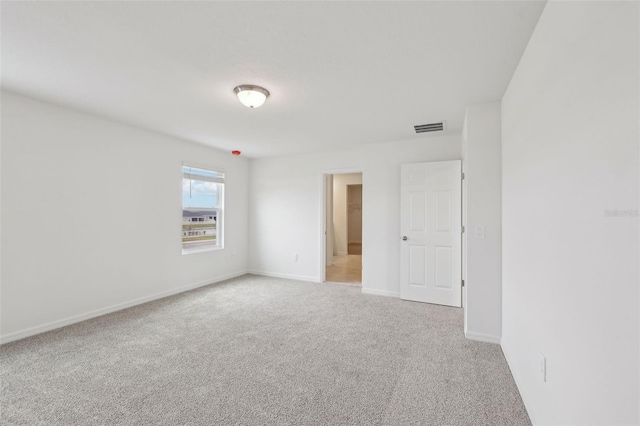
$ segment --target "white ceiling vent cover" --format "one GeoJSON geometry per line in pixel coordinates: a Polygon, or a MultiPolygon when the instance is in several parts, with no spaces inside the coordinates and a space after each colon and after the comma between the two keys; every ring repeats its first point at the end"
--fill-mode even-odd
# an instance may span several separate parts
{"type": "Polygon", "coordinates": [[[439,131],[443,131],[445,126],[445,122],[439,122],[435,123],[432,123],[414,126],[415,132],[418,133],[422,133],[439,131]]]}

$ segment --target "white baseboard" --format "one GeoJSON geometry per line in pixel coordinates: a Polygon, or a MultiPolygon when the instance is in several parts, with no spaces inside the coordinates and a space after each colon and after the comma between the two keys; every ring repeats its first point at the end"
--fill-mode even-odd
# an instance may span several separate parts
{"type": "Polygon", "coordinates": [[[197,288],[240,276],[246,274],[246,271],[242,271],[191,284],[173,289],[157,293],[125,302],[98,309],[92,311],[47,323],[10,333],[0,336],[0,344],[11,342],[48,331],[114,312],[155,300],[160,299],[197,288]]]}
{"type": "Polygon", "coordinates": [[[254,275],[270,277],[288,279],[302,281],[312,282],[317,283],[321,282],[320,277],[307,276],[303,276],[290,274],[286,274],[273,272],[254,270],[251,270],[247,272],[254,275]]]}
{"type": "Polygon", "coordinates": [[[465,337],[470,340],[478,341],[482,342],[500,344],[502,339],[498,336],[481,333],[465,331],[465,337]]]}
{"type": "Polygon", "coordinates": [[[367,289],[363,287],[362,289],[362,293],[366,294],[377,295],[382,296],[399,298],[400,297],[400,293],[399,292],[395,292],[382,290],[371,289],[367,289]]]}
{"type": "Polygon", "coordinates": [[[504,355],[514,380],[524,404],[528,415],[531,422],[533,426],[540,424],[540,423],[536,421],[531,412],[530,408],[530,404],[528,404],[523,391],[522,382],[519,373],[514,368],[515,364],[513,363],[513,359],[511,355],[509,350],[507,349],[508,345],[506,345],[504,339],[502,339],[501,346],[502,351],[504,355]]]}

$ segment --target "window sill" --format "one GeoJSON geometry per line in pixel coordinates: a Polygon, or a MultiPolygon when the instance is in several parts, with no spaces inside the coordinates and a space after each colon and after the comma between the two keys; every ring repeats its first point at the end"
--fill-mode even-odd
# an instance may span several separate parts
{"type": "Polygon", "coordinates": [[[214,247],[201,248],[187,249],[182,249],[182,255],[186,255],[198,253],[199,253],[222,250],[225,247],[218,246],[214,247]]]}

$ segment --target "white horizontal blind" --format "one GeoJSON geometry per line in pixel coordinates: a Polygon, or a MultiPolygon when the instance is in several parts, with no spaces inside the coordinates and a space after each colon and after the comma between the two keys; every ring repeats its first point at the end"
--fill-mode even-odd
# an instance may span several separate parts
{"type": "Polygon", "coordinates": [[[197,180],[211,182],[220,183],[224,183],[225,178],[224,173],[215,171],[201,169],[184,165],[183,168],[183,178],[191,180],[197,180]]]}

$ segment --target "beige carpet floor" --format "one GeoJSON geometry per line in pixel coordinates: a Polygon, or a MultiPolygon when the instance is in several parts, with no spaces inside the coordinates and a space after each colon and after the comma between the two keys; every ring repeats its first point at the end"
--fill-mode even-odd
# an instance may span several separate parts
{"type": "Polygon", "coordinates": [[[469,425],[529,425],[529,419],[499,346],[466,340],[462,333],[462,310],[362,294],[359,287],[336,284],[316,284],[248,275],[62,328],[0,347],[0,423],[4,425],[469,425]]]}

